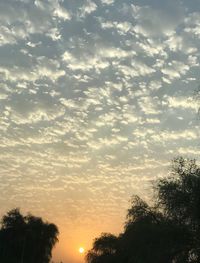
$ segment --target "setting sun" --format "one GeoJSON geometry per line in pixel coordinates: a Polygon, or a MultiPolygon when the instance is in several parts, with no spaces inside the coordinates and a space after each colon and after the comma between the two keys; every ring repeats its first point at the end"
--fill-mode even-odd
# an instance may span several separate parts
{"type": "Polygon", "coordinates": [[[85,249],[82,247],[79,248],[79,253],[82,254],[84,253],[85,249]]]}

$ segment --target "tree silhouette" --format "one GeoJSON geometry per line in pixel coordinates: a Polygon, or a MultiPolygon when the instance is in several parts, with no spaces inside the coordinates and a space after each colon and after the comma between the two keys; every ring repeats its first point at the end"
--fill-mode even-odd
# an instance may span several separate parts
{"type": "Polygon", "coordinates": [[[182,226],[186,228],[189,234],[190,238],[187,245],[188,245],[187,249],[188,257],[189,262],[200,262],[200,169],[197,165],[195,160],[186,160],[182,158],[179,158],[174,160],[173,164],[172,175],[167,181],[163,179],[159,181],[157,189],[158,189],[158,205],[162,208],[164,213],[167,218],[173,219],[178,226],[182,226]]]}
{"type": "Polygon", "coordinates": [[[99,238],[95,239],[92,249],[87,253],[86,260],[89,263],[104,263],[108,262],[117,263],[119,262],[128,263],[195,263],[200,262],[200,169],[194,160],[190,160],[178,158],[173,161],[171,176],[157,181],[157,185],[156,189],[157,197],[152,207],[137,196],[132,197],[131,206],[127,214],[127,220],[125,224],[124,231],[117,237],[107,242],[107,237],[112,237],[112,234],[104,234],[99,238]]]}
{"type": "Polygon", "coordinates": [[[125,231],[120,235],[122,252],[121,253],[123,262],[137,263],[142,262],[155,263],[153,262],[161,263],[165,263],[172,262],[176,255],[182,251],[182,248],[186,246],[186,229],[182,227],[178,227],[174,223],[174,221],[168,219],[156,208],[149,206],[137,196],[133,198],[132,203],[132,207],[128,210],[127,221],[125,225],[125,231]]]}
{"type": "Polygon", "coordinates": [[[115,236],[111,234],[105,233],[103,233],[100,237],[95,239],[93,244],[93,248],[87,253],[86,258],[87,262],[92,263],[96,263],[101,262],[108,263],[115,262],[116,258],[115,257],[117,249],[118,243],[118,238],[115,236]]]}
{"type": "Polygon", "coordinates": [[[13,209],[3,216],[1,224],[0,235],[0,262],[7,263],[49,263],[51,258],[51,252],[53,247],[58,240],[58,228],[53,224],[45,222],[40,218],[32,215],[23,216],[18,209],[13,209]]]}

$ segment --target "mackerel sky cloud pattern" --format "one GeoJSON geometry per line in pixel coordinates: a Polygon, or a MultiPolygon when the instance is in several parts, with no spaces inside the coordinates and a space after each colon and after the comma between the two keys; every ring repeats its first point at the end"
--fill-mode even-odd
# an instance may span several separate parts
{"type": "Polygon", "coordinates": [[[200,37],[200,8],[197,0],[170,1],[146,0],[134,1],[106,0],[1,0],[0,5],[0,167],[1,214],[13,207],[17,207],[46,216],[50,220],[57,220],[60,225],[76,226],[81,221],[84,226],[103,222],[106,227],[120,214],[122,220],[131,195],[138,194],[148,198],[150,182],[166,173],[170,160],[177,155],[189,156],[196,159],[199,155],[199,125],[197,117],[198,103],[194,99],[194,92],[199,86],[200,37]]]}

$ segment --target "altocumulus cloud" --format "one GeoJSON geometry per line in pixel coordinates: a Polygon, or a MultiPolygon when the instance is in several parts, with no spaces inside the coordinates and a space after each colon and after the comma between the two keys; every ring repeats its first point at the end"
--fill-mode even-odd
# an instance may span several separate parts
{"type": "Polygon", "coordinates": [[[99,222],[99,218],[104,217],[106,222],[126,208],[126,201],[132,193],[146,195],[149,184],[155,178],[162,175],[171,158],[177,154],[195,156],[199,155],[198,141],[199,131],[196,115],[198,106],[192,96],[199,83],[200,25],[200,11],[193,1],[164,1],[146,0],[138,1],[100,0],[34,0],[2,0],[0,4],[0,74],[1,78],[0,89],[0,168],[1,212],[12,206],[22,206],[30,210],[39,212],[49,217],[54,217],[48,210],[53,203],[57,216],[68,224],[79,222],[78,214],[86,215],[92,222],[99,222]],[[98,219],[94,212],[94,205],[98,212],[98,219]]]}

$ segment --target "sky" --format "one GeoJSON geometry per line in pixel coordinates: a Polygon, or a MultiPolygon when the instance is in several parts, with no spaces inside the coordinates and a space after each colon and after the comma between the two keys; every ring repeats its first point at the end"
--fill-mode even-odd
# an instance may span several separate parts
{"type": "Polygon", "coordinates": [[[82,263],[84,258],[77,253],[80,246],[89,249],[94,238],[105,232],[119,233],[122,229],[131,196],[136,194],[149,201],[152,195],[152,185],[155,180],[168,174],[171,159],[179,155],[197,159],[200,153],[199,142],[199,121],[197,116],[198,104],[193,96],[199,85],[200,39],[200,9],[199,0],[170,0],[166,1],[154,0],[9,0],[0,0],[0,193],[0,216],[12,208],[19,207],[23,213],[30,212],[58,225],[60,232],[60,241],[54,252],[54,260],[61,260],[65,263],[82,263]]]}

